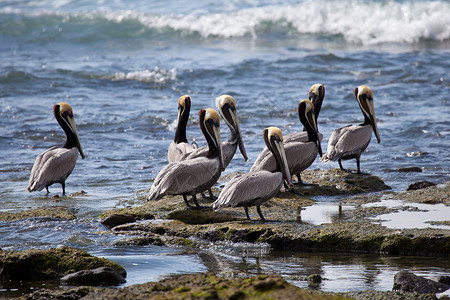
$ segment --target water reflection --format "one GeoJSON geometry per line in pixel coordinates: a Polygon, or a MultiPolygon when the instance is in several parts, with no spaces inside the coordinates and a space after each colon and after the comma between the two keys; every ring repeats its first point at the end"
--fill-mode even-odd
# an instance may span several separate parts
{"type": "Polygon", "coordinates": [[[450,261],[445,258],[411,257],[389,256],[370,254],[320,253],[305,252],[301,253],[289,251],[271,251],[265,254],[258,254],[254,252],[244,252],[231,254],[227,252],[227,244],[222,244],[223,252],[218,246],[212,251],[203,251],[198,255],[208,270],[224,277],[266,274],[279,274],[294,285],[304,288],[312,288],[305,279],[309,275],[320,274],[324,280],[316,287],[324,291],[339,291],[366,290],[370,289],[382,291],[392,290],[393,280],[396,273],[402,270],[409,270],[420,276],[424,276],[431,279],[437,280],[439,276],[447,275],[450,268],[450,261]]]}
{"type": "Polygon", "coordinates": [[[319,202],[315,204],[302,209],[298,211],[297,221],[301,222],[308,223],[315,225],[320,225],[326,223],[338,223],[344,220],[344,211],[354,210],[354,206],[350,205],[343,205],[340,203],[319,202]]]}

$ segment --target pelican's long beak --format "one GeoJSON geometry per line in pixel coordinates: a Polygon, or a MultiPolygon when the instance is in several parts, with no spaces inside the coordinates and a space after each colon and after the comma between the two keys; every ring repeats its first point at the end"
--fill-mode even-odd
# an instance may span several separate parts
{"type": "Polygon", "coordinates": [[[271,150],[279,165],[284,178],[290,189],[294,188],[293,187],[290,173],[289,171],[288,160],[287,160],[283,144],[283,139],[282,134],[280,129],[276,127],[269,127],[264,130],[264,137],[266,141],[267,147],[271,150]]]}
{"type": "Polygon", "coordinates": [[[218,113],[214,109],[210,108],[203,109],[205,110],[200,110],[199,114],[200,120],[200,125],[208,141],[208,144],[210,148],[212,147],[216,149],[218,153],[219,157],[220,167],[223,172],[225,169],[225,165],[223,159],[222,145],[220,131],[220,118],[218,113]]]}
{"type": "Polygon", "coordinates": [[[240,125],[237,114],[236,103],[233,97],[228,95],[220,95],[216,100],[216,105],[220,113],[227,124],[232,132],[233,130],[239,146],[240,151],[243,156],[245,161],[249,160],[248,159],[245,148],[241,132],[240,125]]]}
{"type": "Polygon", "coordinates": [[[318,136],[318,130],[313,103],[309,100],[302,100],[298,106],[298,114],[301,122],[304,126],[308,134],[309,139],[315,143],[316,143],[320,157],[324,154],[322,153],[321,144],[320,140],[318,136]]]}
{"type": "Polygon", "coordinates": [[[370,122],[372,126],[373,130],[374,133],[377,139],[377,142],[380,143],[381,141],[377,125],[376,121],[375,112],[374,108],[373,101],[371,101],[369,107],[370,105],[370,122]]]}
{"type": "Polygon", "coordinates": [[[368,86],[362,85],[355,88],[354,93],[359,104],[361,109],[365,116],[366,122],[368,121],[372,127],[378,143],[382,142],[381,141],[379,133],[377,126],[374,107],[372,90],[368,86]]]}
{"type": "Polygon", "coordinates": [[[274,144],[274,150],[278,152],[277,156],[279,157],[280,163],[281,171],[290,189],[294,188],[293,187],[291,176],[289,170],[288,163],[284,149],[282,141],[276,141],[274,144]]]}
{"type": "Polygon", "coordinates": [[[66,120],[69,126],[74,134],[76,145],[83,160],[85,157],[85,156],[83,152],[79,138],[79,137],[74,119],[73,117],[67,116],[67,118],[66,120]]]}
{"type": "Polygon", "coordinates": [[[321,158],[323,155],[321,147],[321,143],[319,138],[318,135],[318,129],[315,116],[314,109],[313,109],[308,113],[307,114],[307,118],[309,123],[313,130],[316,137],[315,140],[315,142],[318,148],[318,151],[321,158]]]}
{"type": "Polygon", "coordinates": [[[237,136],[239,148],[241,153],[244,158],[245,161],[248,161],[248,156],[247,156],[243,140],[241,132],[239,120],[238,119],[236,110],[234,110],[231,114],[234,126],[233,126],[237,136]]]}
{"type": "Polygon", "coordinates": [[[220,127],[218,126],[212,126],[213,132],[214,132],[213,137],[214,142],[216,145],[218,152],[219,156],[220,166],[222,171],[225,171],[224,163],[223,158],[222,145],[220,131],[220,127]]]}

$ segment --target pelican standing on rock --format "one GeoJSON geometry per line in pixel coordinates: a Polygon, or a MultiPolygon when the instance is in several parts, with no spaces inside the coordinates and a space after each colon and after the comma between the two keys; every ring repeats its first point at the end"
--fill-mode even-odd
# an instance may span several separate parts
{"type": "Polygon", "coordinates": [[[265,220],[260,207],[263,203],[269,200],[278,193],[285,180],[290,188],[292,188],[291,178],[282,142],[283,138],[281,130],[275,127],[264,128],[263,135],[264,141],[276,159],[276,169],[272,171],[261,170],[238,175],[232,178],[225,186],[219,195],[217,200],[213,204],[214,211],[217,211],[224,207],[244,207],[247,219],[251,220],[248,211],[248,207],[252,206],[256,206],[257,211],[262,221],[265,220]]]}
{"type": "Polygon", "coordinates": [[[79,152],[83,160],[85,157],[80,142],[71,106],[63,101],[53,106],[53,112],[56,119],[66,134],[66,143],[61,147],[55,146],[47,150],[38,156],[37,156],[30,175],[27,191],[31,192],[36,191],[40,191],[45,187],[48,194],[49,192],[48,187],[54,183],[60,183],[62,186],[63,195],[65,195],[65,181],[74,169],[79,152]]]}
{"type": "MultiPolygon", "coordinates": [[[[323,85],[319,83],[311,86],[309,93],[309,100],[313,103],[314,109],[314,120],[317,127],[317,119],[320,112],[324,97],[325,93],[325,89],[323,85]]],[[[283,145],[284,143],[285,149],[289,144],[301,142],[305,143],[309,141],[309,136],[305,126],[301,132],[296,132],[285,135],[283,145]]],[[[267,163],[268,157],[272,156],[271,152],[265,147],[254,163],[251,170],[258,170],[264,168],[267,163]]],[[[300,172],[293,173],[296,170],[291,170],[291,175],[296,175],[298,179],[298,184],[304,184],[301,179],[300,172]]],[[[319,142],[321,142],[323,138],[322,134],[317,132],[319,142]]],[[[272,169],[274,166],[274,162],[271,163],[272,169]]],[[[289,161],[290,154],[287,154],[288,160],[289,161]]],[[[301,112],[297,109],[297,113],[301,112]]],[[[300,113],[299,115],[299,119],[301,119],[300,113]]],[[[311,163],[315,160],[315,156],[311,163]]]]}
{"type": "Polygon", "coordinates": [[[375,115],[372,90],[369,87],[362,85],[355,88],[354,93],[365,119],[363,124],[357,125],[350,125],[334,130],[330,137],[328,144],[327,153],[321,158],[325,162],[338,160],[341,171],[344,170],[341,160],[356,159],[357,167],[357,173],[360,174],[360,158],[361,154],[367,147],[370,142],[373,130],[379,144],[380,142],[380,138],[377,126],[375,115]]]}
{"type": "Polygon", "coordinates": [[[191,144],[188,143],[186,136],[186,127],[189,117],[191,102],[189,95],[184,95],[179,98],[178,103],[178,116],[177,127],[175,135],[174,140],[169,146],[168,153],[168,159],[169,163],[175,162],[181,159],[190,152],[198,148],[197,144],[194,142],[191,144]]]}
{"type": "MultiPolygon", "coordinates": [[[[230,136],[227,141],[222,143],[222,148],[224,167],[225,168],[228,166],[235,154],[238,146],[243,157],[246,162],[248,160],[242,136],[239,122],[237,114],[236,104],[235,100],[232,96],[226,95],[220,95],[216,100],[216,105],[219,112],[221,116],[225,121],[229,128],[230,132],[230,136]]],[[[206,156],[207,152],[207,147],[201,147],[188,153],[183,159],[192,159],[197,157],[206,156]]],[[[214,198],[212,191],[209,189],[210,198],[214,198]]]]}
{"type": "MultiPolygon", "coordinates": [[[[300,121],[305,127],[307,135],[307,141],[303,142],[302,141],[296,142],[284,143],[284,147],[290,174],[297,174],[300,181],[300,177],[299,173],[308,168],[314,161],[318,153],[322,156],[321,144],[318,133],[317,125],[315,121],[314,110],[314,106],[312,102],[308,100],[302,100],[298,106],[298,113],[300,121]]],[[[261,170],[274,171],[277,167],[276,159],[272,153],[255,162],[250,171],[252,172],[261,170]]],[[[294,189],[290,190],[295,193],[299,193],[294,189]]]]}
{"type": "Polygon", "coordinates": [[[218,114],[212,107],[199,111],[199,122],[201,130],[207,141],[209,149],[206,156],[178,161],[169,164],[160,171],[155,179],[148,196],[146,200],[157,200],[166,195],[182,195],[186,206],[190,206],[187,200],[187,195],[191,195],[196,207],[200,207],[196,199],[196,194],[212,187],[217,181],[224,168],[222,153],[222,146],[220,134],[220,119],[218,114]]]}

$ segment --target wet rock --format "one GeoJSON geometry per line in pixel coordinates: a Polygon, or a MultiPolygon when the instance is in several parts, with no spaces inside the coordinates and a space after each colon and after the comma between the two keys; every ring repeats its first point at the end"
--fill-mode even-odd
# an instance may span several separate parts
{"type": "Polygon", "coordinates": [[[145,220],[154,219],[153,213],[149,211],[147,203],[141,206],[136,206],[110,210],[100,215],[100,222],[106,226],[110,228],[120,225],[134,222],[137,220],[145,220]]]}
{"type": "Polygon", "coordinates": [[[412,202],[432,204],[438,203],[442,203],[450,205],[450,181],[443,184],[435,185],[420,189],[407,191],[405,192],[396,194],[394,198],[412,202]]]}
{"type": "Polygon", "coordinates": [[[421,189],[436,185],[435,183],[427,181],[421,181],[412,184],[408,186],[407,191],[409,191],[421,189]]]}
{"type": "Polygon", "coordinates": [[[181,210],[177,210],[170,212],[167,216],[168,219],[178,220],[183,222],[187,224],[203,224],[220,223],[230,221],[235,221],[239,219],[235,213],[225,212],[221,212],[215,213],[210,207],[206,207],[201,209],[191,208],[186,208],[181,210]]]}
{"type": "Polygon", "coordinates": [[[124,277],[115,270],[109,267],[101,267],[96,269],[88,270],[83,270],[73,273],[67,275],[61,278],[61,282],[67,285],[88,285],[93,286],[118,285],[124,283],[125,281],[124,277]]]}
{"type": "Polygon", "coordinates": [[[423,294],[432,293],[440,293],[450,288],[450,286],[442,283],[436,282],[432,280],[421,277],[407,271],[401,271],[395,275],[394,279],[394,283],[393,290],[396,291],[414,292],[423,294]]]}
{"type": "MultiPolygon", "coordinates": [[[[85,299],[150,299],[253,299],[309,299],[313,300],[330,299],[328,295],[316,295],[287,283],[280,275],[263,275],[250,278],[226,279],[218,277],[210,273],[205,274],[179,275],[171,276],[156,283],[149,283],[127,287],[120,289],[98,289],[82,298],[85,299]]],[[[343,299],[343,297],[336,296],[332,299],[343,299]]]]}
{"type": "Polygon", "coordinates": [[[438,280],[439,283],[444,283],[442,284],[450,285],[450,276],[441,276],[438,280]]]}
{"type": "Polygon", "coordinates": [[[88,193],[83,190],[80,191],[76,192],[75,192],[71,194],[70,193],[70,197],[86,196],[87,194],[88,193]]]}
{"type": "Polygon", "coordinates": [[[132,215],[128,214],[112,214],[107,216],[99,222],[109,228],[112,228],[119,225],[130,223],[132,223],[136,221],[136,217],[132,215]]]}
{"type": "Polygon", "coordinates": [[[0,221],[14,221],[24,219],[40,217],[59,219],[70,220],[76,219],[75,214],[71,211],[69,209],[57,206],[53,206],[49,207],[45,207],[28,210],[17,212],[11,213],[13,212],[0,212],[0,221]]]}
{"type": "Polygon", "coordinates": [[[299,189],[305,196],[319,195],[336,195],[355,194],[373,192],[386,190],[391,188],[382,181],[379,177],[368,174],[357,174],[339,170],[341,169],[333,168],[335,169],[323,170],[318,169],[306,170],[301,174],[303,182],[316,184],[312,186],[300,186],[299,189]]]}
{"type": "Polygon", "coordinates": [[[98,258],[91,255],[84,251],[68,247],[62,247],[43,250],[38,250],[34,249],[23,251],[0,251],[0,281],[8,280],[17,281],[21,280],[25,281],[30,280],[43,280],[58,279],[66,275],[77,271],[102,267],[111,267],[124,276],[126,276],[126,271],[122,266],[103,258],[98,258]]]}
{"type": "Polygon", "coordinates": [[[20,299],[27,300],[46,300],[50,299],[67,300],[73,300],[80,299],[85,296],[94,291],[95,287],[89,287],[86,286],[74,288],[67,290],[66,289],[62,290],[57,289],[57,290],[51,289],[53,290],[45,289],[40,289],[32,293],[27,295],[23,295],[20,299]]]}

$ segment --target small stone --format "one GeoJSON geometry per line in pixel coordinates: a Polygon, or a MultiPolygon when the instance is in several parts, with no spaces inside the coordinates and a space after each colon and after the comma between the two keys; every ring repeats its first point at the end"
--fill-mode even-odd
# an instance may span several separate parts
{"type": "Polygon", "coordinates": [[[431,186],[435,186],[436,184],[432,182],[426,181],[421,181],[412,184],[408,186],[407,191],[416,190],[426,188],[431,186]]]}
{"type": "Polygon", "coordinates": [[[136,221],[135,217],[129,214],[114,214],[107,217],[102,220],[101,221],[102,224],[109,228],[112,228],[123,224],[132,223],[136,221]]]}
{"type": "Polygon", "coordinates": [[[118,285],[126,282],[123,276],[113,269],[108,267],[100,267],[100,268],[89,270],[84,270],[69,274],[61,278],[61,282],[67,285],[88,285],[92,286],[109,285],[118,285]]]}
{"type": "Polygon", "coordinates": [[[441,283],[445,284],[450,285],[450,276],[441,276],[438,280],[439,283],[441,283]]]}
{"type": "Polygon", "coordinates": [[[313,274],[306,277],[306,279],[307,281],[315,283],[320,283],[322,280],[322,278],[320,274],[313,274]]]}
{"type": "Polygon", "coordinates": [[[424,294],[433,293],[440,293],[445,291],[450,288],[450,286],[445,284],[421,277],[407,271],[400,271],[395,275],[394,280],[393,291],[397,291],[412,292],[424,294]]]}

